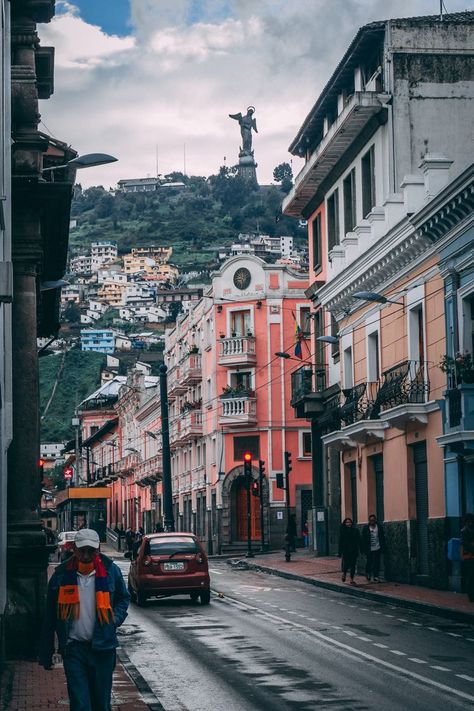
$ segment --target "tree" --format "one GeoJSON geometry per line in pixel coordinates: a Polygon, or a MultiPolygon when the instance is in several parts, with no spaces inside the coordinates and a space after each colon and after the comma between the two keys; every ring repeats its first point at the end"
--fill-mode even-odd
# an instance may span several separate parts
{"type": "Polygon", "coordinates": [[[286,194],[290,191],[293,186],[293,174],[292,169],[290,163],[284,162],[275,167],[273,173],[273,177],[276,183],[281,183],[281,187],[282,191],[286,194]]]}
{"type": "Polygon", "coordinates": [[[63,317],[66,322],[72,323],[76,323],[80,322],[81,314],[79,307],[74,302],[70,302],[67,306],[64,311],[63,317]]]}

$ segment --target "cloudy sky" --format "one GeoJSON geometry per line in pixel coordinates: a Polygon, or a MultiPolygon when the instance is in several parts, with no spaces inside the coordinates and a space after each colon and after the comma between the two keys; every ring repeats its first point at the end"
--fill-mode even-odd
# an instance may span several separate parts
{"type": "MultiPolygon", "coordinates": [[[[223,166],[237,163],[240,140],[239,126],[227,114],[246,111],[248,105],[255,105],[258,133],[253,140],[260,184],[272,182],[273,168],[282,161],[289,161],[288,146],[359,26],[377,19],[437,13],[439,0],[332,0],[56,0],[57,13],[51,24],[38,26],[42,44],[55,46],[55,92],[49,101],[41,101],[42,129],[69,143],[81,153],[108,152],[120,159],[118,163],[80,172],[81,184],[112,186],[120,179],[156,175],[156,153],[160,174],[183,169],[185,157],[187,174],[209,176],[223,166]]],[[[444,0],[449,13],[468,9],[473,0],[444,0]]],[[[293,158],[293,170],[297,174],[302,164],[293,158]]]]}

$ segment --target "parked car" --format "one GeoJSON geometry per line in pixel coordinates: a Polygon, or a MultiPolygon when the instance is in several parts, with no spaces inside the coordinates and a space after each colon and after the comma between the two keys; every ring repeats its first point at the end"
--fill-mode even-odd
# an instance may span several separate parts
{"type": "Polygon", "coordinates": [[[65,532],[60,532],[58,536],[57,547],[57,559],[59,562],[63,561],[71,555],[73,550],[74,539],[77,532],[75,531],[69,531],[65,532]]]}
{"type": "Polygon", "coordinates": [[[144,536],[140,546],[132,558],[128,578],[128,587],[132,600],[140,606],[144,605],[149,597],[164,597],[180,595],[190,595],[192,601],[200,600],[201,604],[206,605],[210,603],[210,582],[207,555],[195,534],[178,532],[150,534],[144,536]]]}

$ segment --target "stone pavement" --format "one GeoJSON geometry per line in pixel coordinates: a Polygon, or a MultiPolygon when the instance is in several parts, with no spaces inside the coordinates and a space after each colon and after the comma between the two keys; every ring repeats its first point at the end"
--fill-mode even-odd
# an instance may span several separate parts
{"type": "Polygon", "coordinates": [[[341,583],[340,559],[336,557],[324,557],[318,558],[303,549],[298,549],[296,553],[292,553],[291,561],[286,563],[283,551],[275,553],[258,555],[253,559],[241,558],[250,569],[258,570],[287,578],[309,582],[317,586],[371,599],[386,602],[428,613],[474,624],[474,604],[469,601],[466,594],[432,589],[420,586],[390,582],[368,583],[364,576],[356,576],[357,586],[341,583]]]}
{"type": "MultiPolygon", "coordinates": [[[[45,711],[49,709],[69,708],[66,684],[62,664],[56,664],[51,671],[45,671],[37,663],[30,661],[14,661],[6,664],[1,680],[0,693],[0,711],[45,711]]],[[[122,664],[118,662],[114,675],[113,684],[112,707],[113,711],[147,711],[151,708],[163,708],[160,706],[147,704],[122,664]]]]}

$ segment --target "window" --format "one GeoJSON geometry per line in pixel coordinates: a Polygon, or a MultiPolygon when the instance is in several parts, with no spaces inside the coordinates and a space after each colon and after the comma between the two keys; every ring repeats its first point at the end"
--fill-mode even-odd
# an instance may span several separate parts
{"type": "Polygon", "coordinates": [[[348,176],[344,179],[343,184],[344,219],[344,233],[351,232],[356,224],[356,198],[355,175],[355,169],[352,169],[348,176]]]}
{"type": "Polygon", "coordinates": [[[314,313],[314,329],[315,345],[314,350],[316,362],[317,365],[323,364],[325,363],[324,352],[325,344],[317,340],[317,338],[324,335],[323,314],[321,309],[314,313]]]}
{"type": "Polygon", "coordinates": [[[312,450],[311,441],[311,432],[302,432],[302,440],[301,457],[311,457],[312,450]]]}
{"type": "MultiPolygon", "coordinates": [[[[339,329],[337,321],[334,315],[331,313],[331,337],[338,338],[339,329]]],[[[331,354],[336,361],[339,357],[339,340],[335,343],[331,345],[331,354]]]]}
{"type": "Polygon", "coordinates": [[[409,311],[409,359],[418,362],[423,362],[425,359],[424,332],[424,324],[423,305],[420,304],[409,311]]]}
{"type": "Polygon", "coordinates": [[[311,327],[311,322],[310,307],[301,307],[299,310],[299,325],[303,333],[303,336],[306,338],[310,337],[311,327]]]}
{"type": "Polygon", "coordinates": [[[338,189],[336,189],[328,199],[327,202],[327,214],[328,246],[328,251],[332,250],[335,245],[339,244],[339,217],[338,194],[338,189]]]}
{"type": "Polygon", "coordinates": [[[90,429],[90,436],[94,435],[98,430],[100,428],[97,426],[91,426],[90,429]]]}
{"type": "Polygon", "coordinates": [[[230,386],[233,388],[237,388],[248,391],[252,389],[252,371],[239,371],[230,374],[230,386]]]}
{"type": "Polygon", "coordinates": [[[312,254],[313,268],[315,272],[320,269],[322,265],[321,262],[321,216],[322,215],[318,214],[312,223],[312,254]]]}
{"type": "Polygon", "coordinates": [[[234,461],[243,461],[243,456],[245,452],[251,452],[253,461],[257,461],[260,457],[259,436],[234,436],[234,461]]]}
{"type": "Polygon", "coordinates": [[[363,216],[365,219],[376,203],[375,186],[375,179],[374,164],[375,152],[373,145],[363,157],[361,165],[362,171],[362,192],[363,216]]]}
{"type": "Polygon", "coordinates": [[[251,330],[251,313],[248,309],[244,311],[237,311],[231,312],[231,333],[237,336],[246,336],[251,330]]]}
{"type": "Polygon", "coordinates": [[[343,361],[344,369],[344,389],[348,389],[353,387],[353,366],[352,351],[352,347],[347,347],[349,348],[344,349],[344,357],[343,361]]]}
{"type": "Polygon", "coordinates": [[[378,381],[380,376],[379,361],[379,335],[377,330],[368,335],[367,346],[367,378],[368,382],[374,382],[378,381]]]}

